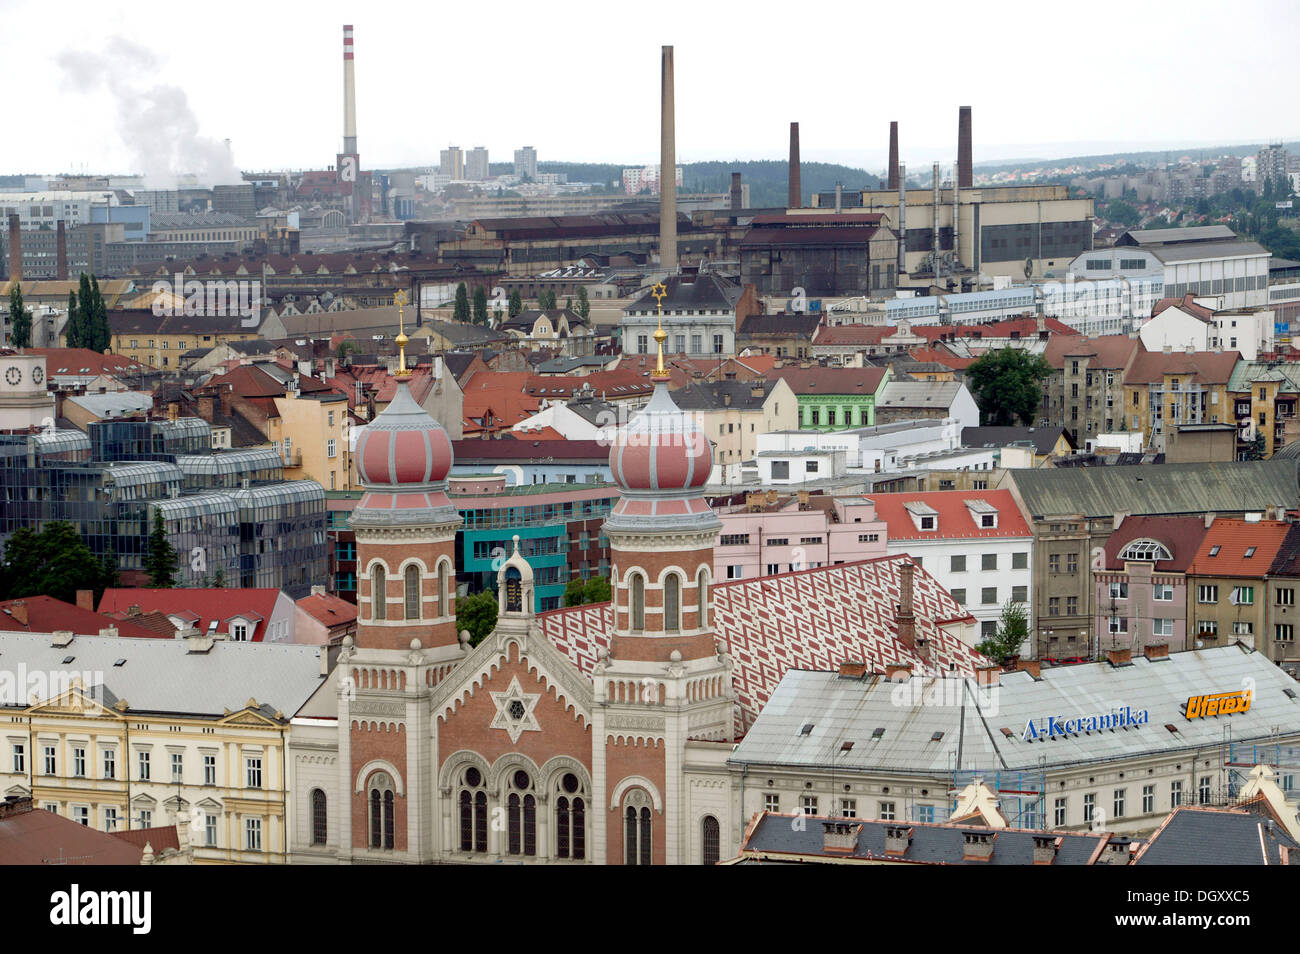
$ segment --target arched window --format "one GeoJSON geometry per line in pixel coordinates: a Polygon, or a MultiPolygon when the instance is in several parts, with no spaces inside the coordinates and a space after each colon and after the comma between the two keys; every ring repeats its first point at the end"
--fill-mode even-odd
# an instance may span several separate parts
{"type": "Polygon", "coordinates": [[[463,787],[459,795],[460,829],[461,851],[486,853],[487,849],[487,796],[482,787],[484,781],[482,773],[477,767],[470,766],[465,772],[462,778],[463,787]]]}
{"type": "Polygon", "coordinates": [[[512,790],[507,799],[508,817],[508,854],[536,856],[536,799],[531,790],[532,781],[527,771],[517,770],[511,777],[510,783],[512,790]]]}
{"type": "Polygon", "coordinates": [[[404,573],[404,598],[405,602],[404,611],[404,619],[411,620],[420,618],[421,614],[420,608],[421,598],[421,576],[419,566],[412,564],[407,566],[404,573]]]}
{"type": "Polygon", "coordinates": [[[386,773],[378,772],[371,778],[369,796],[370,818],[369,832],[370,836],[370,847],[376,849],[394,849],[394,822],[395,800],[393,781],[386,773]]]}
{"type": "Polygon", "coordinates": [[[647,793],[641,789],[631,789],[625,800],[625,850],[624,863],[628,865],[652,865],[652,831],[651,802],[647,793]]]}
{"type": "Polygon", "coordinates": [[[328,835],[327,822],[327,807],[326,796],[322,789],[316,788],[311,791],[312,832],[311,845],[326,845],[328,835]]]}
{"type": "Polygon", "coordinates": [[[680,604],[681,578],[677,573],[669,573],[665,579],[664,586],[664,632],[678,632],[680,628],[680,604]]]}
{"type": "Polygon", "coordinates": [[[1151,539],[1138,539],[1131,542],[1120,552],[1119,559],[1125,561],[1150,561],[1154,562],[1171,560],[1172,556],[1168,548],[1159,542],[1151,539]]]}
{"type": "Polygon", "coordinates": [[[585,859],[585,788],[576,774],[570,772],[563,775],[559,780],[555,819],[556,843],[556,858],[585,859]]]}
{"type": "Polygon", "coordinates": [[[720,827],[718,819],[710,814],[702,818],[702,856],[704,865],[716,865],[720,859],[720,827]]]}
{"type": "Polygon", "coordinates": [[[634,573],[632,578],[631,597],[631,630],[636,631],[642,631],[644,627],[645,593],[644,577],[638,573],[634,573]]]}
{"type": "Polygon", "coordinates": [[[445,618],[454,615],[451,603],[451,585],[454,581],[454,574],[448,572],[448,566],[444,562],[438,566],[437,586],[438,601],[438,615],[445,618]]]}
{"type": "Polygon", "coordinates": [[[701,568],[697,574],[698,627],[705,630],[710,626],[709,617],[709,601],[710,597],[709,586],[709,577],[707,569],[701,568]]]}
{"type": "Polygon", "coordinates": [[[386,574],[382,565],[376,565],[372,571],[371,597],[372,601],[372,618],[376,620],[386,620],[386,574]]]}

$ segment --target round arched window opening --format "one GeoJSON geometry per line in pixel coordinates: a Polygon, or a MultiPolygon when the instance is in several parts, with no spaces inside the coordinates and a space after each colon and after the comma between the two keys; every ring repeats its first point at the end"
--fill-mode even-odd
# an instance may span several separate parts
{"type": "Polygon", "coordinates": [[[577,792],[580,784],[578,779],[574,773],[566,773],[563,778],[562,783],[564,791],[571,794],[577,792]]]}
{"type": "Polygon", "coordinates": [[[466,784],[471,787],[477,787],[481,784],[482,778],[480,771],[475,767],[471,767],[467,769],[465,777],[466,784]]]}
{"type": "Polygon", "coordinates": [[[522,770],[517,770],[513,777],[514,787],[520,790],[524,790],[528,789],[531,783],[528,773],[522,770]]]}

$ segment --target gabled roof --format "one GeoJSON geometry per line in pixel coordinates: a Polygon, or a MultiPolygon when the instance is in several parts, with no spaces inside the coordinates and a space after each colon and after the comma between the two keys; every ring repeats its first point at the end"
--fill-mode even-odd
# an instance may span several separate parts
{"type": "Polygon", "coordinates": [[[732,311],[744,290],[738,285],[712,273],[693,275],[670,275],[663,283],[668,294],[660,301],[650,296],[650,290],[646,289],[644,294],[625,308],[625,312],[649,310],[653,312],[661,306],[665,315],[672,310],[696,311],[703,309],[732,311]]]}
{"type": "Polygon", "coordinates": [[[1189,376],[1202,383],[1227,385],[1240,358],[1238,351],[1213,352],[1159,351],[1144,351],[1138,355],[1125,377],[1125,384],[1150,383],[1161,383],[1166,375],[1189,376]]]}
{"type": "Polygon", "coordinates": [[[1077,446],[1063,427],[980,426],[963,428],[961,438],[963,446],[975,448],[982,447],[1003,447],[1021,444],[1031,444],[1037,455],[1044,456],[1051,454],[1063,436],[1069,447],[1077,446]]]}
{"type": "Polygon", "coordinates": [[[281,590],[272,588],[111,588],[104,591],[99,606],[99,613],[126,613],[135,605],[143,612],[160,611],[168,615],[191,620],[194,627],[206,634],[215,622],[218,633],[228,633],[228,621],[239,614],[255,624],[248,638],[253,642],[261,642],[265,635],[267,621],[272,618],[281,590]]]}
{"type": "Polygon", "coordinates": [[[149,366],[120,354],[102,354],[86,348],[26,348],[25,353],[45,356],[46,360],[46,374],[51,378],[62,375],[104,375],[109,376],[130,375],[151,370],[149,366]]]}
{"type": "Polygon", "coordinates": [[[69,631],[79,635],[99,635],[101,630],[115,626],[120,636],[132,638],[171,638],[172,631],[162,634],[129,620],[118,620],[45,595],[37,595],[19,599],[13,599],[0,602],[0,631],[25,632],[48,634],[57,631],[69,631]],[[20,620],[24,609],[26,617],[25,623],[20,620]]]}
{"type": "MultiPolygon", "coordinates": [[[[737,700],[736,736],[745,734],[787,670],[803,667],[828,668],[850,658],[882,671],[887,663],[902,661],[919,670],[968,674],[989,662],[961,640],[939,628],[941,623],[970,619],[968,612],[922,568],[916,568],[913,587],[917,637],[928,639],[931,654],[928,664],[899,640],[895,608],[900,597],[901,564],[912,562],[906,557],[888,557],[744,580],[717,583],[714,588],[715,631],[736,663],[733,677],[737,700]]],[[[547,636],[589,677],[600,650],[606,648],[613,621],[609,603],[553,610],[537,618],[547,636]]]]}
{"type": "Polygon", "coordinates": [[[328,627],[343,625],[356,621],[358,617],[358,609],[356,605],[331,594],[315,593],[297,600],[295,604],[299,609],[320,623],[328,627]]]}
{"type": "Polygon", "coordinates": [[[908,492],[870,494],[869,499],[875,503],[877,518],[888,524],[888,540],[957,540],[971,538],[1000,538],[1015,537],[1032,538],[1032,532],[1009,490],[992,490],[974,491],[952,490],[948,491],[908,492]],[[909,515],[908,506],[918,503],[929,508],[937,518],[934,530],[919,530],[909,515]],[[992,507],[984,512],[996,512],[997,527],[982,528],[979,514],[984,508],[971,505],[975,502],[982,502],[992,507]]]}
{"type": "Polygon", "coordinates": [[[923,409],[950,408],[965,388],[964,384],[958,381],[904,381],[892,380],[884,386],[877,399],[877,410],[883,410],[893,408],[923,409]]]}
{"type": "Polygon", "coordinates": [[[1153,230],[1131,229],[1124,232],[1115,241],[1115,246],[1140,246],[1144,247],[1236,239],[1236,234],[1224,224],[1183,228],[1170,228],[1153,230]]]}
{"type": "Polygon", "coordinates": [[[738,334],[742,336],[773,336],[782,335],[800,339],[810,338],[819,325],[822,316],[815,313],[781,313],[766,315],[751,315],[746,317],[741,324],[738,334]]]}
{"type": "Polygon", "coordinates": [[[44,865],[61,863],[83,865],[141,865],[142,848],[108,833],[42,809],[33,808],[12,810],[0,818],[0,865],[44,865]]]}
{"type": "Polygon", "coordinates": [[[1208,323],[1212,320],[1214,314],[1213,310],[1197,304],[1193,294],[1188,293],[1181,298],[1162,298],[1153,306],[1151,317],[1155,317],[1170,307],[1175,307],[1184,313],[1208,323]]]}
{"type": "Polygon", "coordinates": [[[1090,358],[1089,365],[1092,369],[1115,370],[1127,368],[1138,352],[1145,352],[1139,339],[1123,335],[1111,335],[1092,337],[1079,335],[1075,336],[1051,336],[1043,356],[1052,367],[1059,370],[1063,369],[1068,358],[1090,358]]]}
{"type": "Polygon", "coordinates": [[[674,402],[683,410],[701,411],[727,409],[741,411],[760,410],[776,385],[776,381],[766,380],[738,381],[691,382],[672,392],[674,402]]]}
{"type": "Polygon", "coordinates": [[[1275,865],[1300,862],[1300,855],[1294,854],[1300,847],[1280,824],[1270,824],[1268,819],[1244,808],[1224,808],[1198,805],[1177,807],[1164,821],[1134,858],[1134,864],[1237,865],[1275,865]]]}
{"type": "Polygon", "coordinates": [[[833,396],[846,395],[876,395],[887,373],[886,369],[877,367],[861,368],[841,368],[814,366],[807,368],[787,366],[770,370],[766,376],[785,380],[795,394],[802,396],[827,395],[833,396]]]}
{"type": "Polygon", "coordinates": [[[1262,577],[1267,574],[1290,529],[1290,523],[1270,520],[1253,522],[1231,518],[1217,518],[1206,531],[1188,569],[1190,574],[1232,577],[1262,577]]]}

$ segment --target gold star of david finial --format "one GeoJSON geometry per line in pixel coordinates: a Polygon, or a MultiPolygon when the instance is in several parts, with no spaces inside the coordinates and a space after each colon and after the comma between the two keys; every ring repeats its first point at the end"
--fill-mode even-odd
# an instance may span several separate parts
{"type": "Polygon", "coordinates": [[[656,368],[651,377],[655,380],[667,380],[668,376],[664,364],[663,345],[668,336],[662,327],[662,301],[668,294],[666,287],[662,282],[656,282],[651,289],[649,294],[657,300],[658,326],[653,336],[657,344],[657,359],[656,368]]]}
{"type": "Polygon", "coordinates": [[[404,333],[403,320],[403,307],[408,300],[405,290],[399,289],[395,293],[393,299],[398,308],[399,328],[399,334],[395,340],[399,347],[399,366],[394,376],[401,378],[409,377],[411,373],[405,365],[405,346],[408,340],[404,333]]]}

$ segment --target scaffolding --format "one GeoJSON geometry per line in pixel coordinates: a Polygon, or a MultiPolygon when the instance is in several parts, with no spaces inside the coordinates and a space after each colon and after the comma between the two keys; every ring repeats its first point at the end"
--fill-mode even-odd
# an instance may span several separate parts
{"type": "Polygon", "coordinates": [[[1274,742],[1260,744],[1228,742],[1224,759],[1229,797],[1235,799],[1248,780],[1251,770],[1258,765],[1267,765],[1275,770],[1278,776],[1277,782],[1289,802],[1300,801],[1300,790],[1295,788],[1295,776],[1300,773],[1300,747],[1274,742]]]}
{"type": "Polygon", "coordinates": [[[950,816],[956,810],[961,792],[968,786],[978,781],[990,789],[998,799],[999,809],[1012,828],[1045,830],[1048,826],[1046,811],[1046,771],[1042,768],[1033,771],[996,769],[987,771],[973,770],[959,770],[953,773],[950,795],[950,816]]]}

